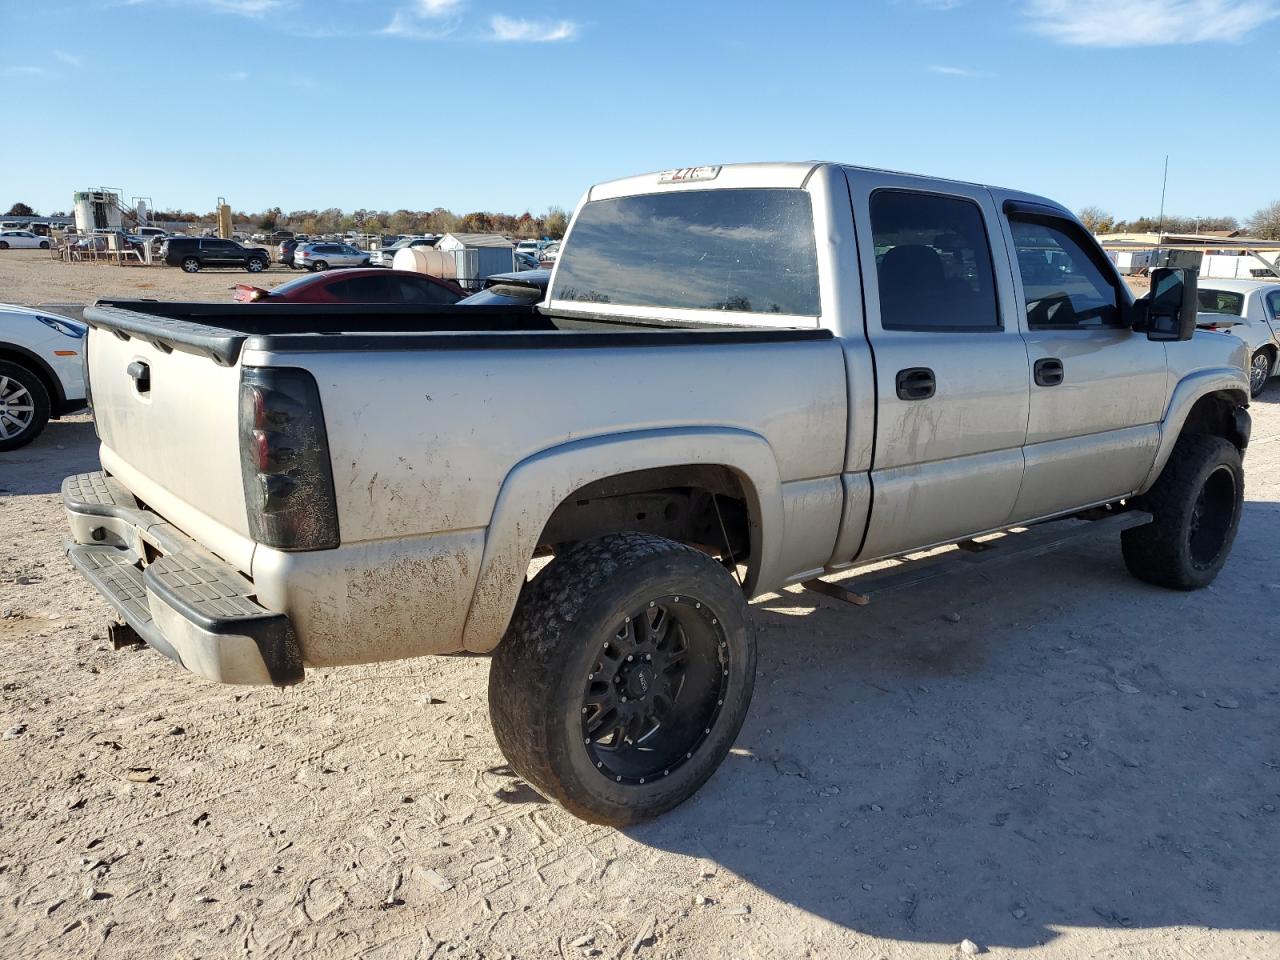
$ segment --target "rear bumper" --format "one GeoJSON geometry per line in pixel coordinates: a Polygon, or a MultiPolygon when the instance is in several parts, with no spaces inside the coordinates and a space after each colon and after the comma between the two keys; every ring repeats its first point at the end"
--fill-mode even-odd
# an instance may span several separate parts
{"type": "Polygon", "coordinates": [[[223,683],[290,685],[304,679],[301,653],[289,618],[257,604],[254,585],[231,566],[208,553],[158,515],[142,507],[124,487],[102,471],[65,478],[61,489],[74,541],[66,550],[72,563],[149,646],[202,677],[223,683]]]}

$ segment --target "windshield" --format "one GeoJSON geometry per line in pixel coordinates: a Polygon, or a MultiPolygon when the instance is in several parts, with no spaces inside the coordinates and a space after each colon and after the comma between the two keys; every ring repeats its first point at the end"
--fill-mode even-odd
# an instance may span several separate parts
{"type": "Polygon", "coordinates": [[[1212,312],[1242,316],[1244,311],[1244,293],[1212,289],[1200,287],[1198,291],[1198,309],[1203,312],[1212,312]]]}
{"type": "Polygon", "coordinates": [[[810,199],[803,190],[763,188],[672,192],[589,202],[580,210],[561,258],[552,299],[576,302],[810,316],[819,313],[816,246],[810,199]]]}

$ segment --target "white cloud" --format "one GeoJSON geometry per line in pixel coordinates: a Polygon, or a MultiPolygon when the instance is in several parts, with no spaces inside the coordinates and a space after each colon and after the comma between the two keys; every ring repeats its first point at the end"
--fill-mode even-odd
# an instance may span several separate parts
{"type": "Polygon", "coordinates": [[[250,78],[250,73],[245,70],[237,70],[228,74],[228,79],[238,82],[248,81],[250,78]]]}
{"type": "Polygon", "coordinates": [[[206,0],[208,7],[213,11],[238,15],[247,17],[260,18],[272,13],[280,12],[293,5],[291,0],[206,0]]]}
{"type": "Polygon", "coordinates": [[[1067,45],[1106,47],[1148,46],[1241,40],[1253,29],[1280,17],[1280,3],[1275,0],[1028,0],[1026,11],[1033,30],[1067,45]]]}
{"type": "Polygon", "coordinates": [[[541,21],[507,17],[502,15],[495,15],[489,20],[492,32],[490,39],[502,42],[552,42],[572,39],[577,35],[578,25],[571,20],[549,21],[541,21]]]}
{"type": "Polygon", "coordinates": [[[455,31],[466,0],[413,0],[394,12],[391,22],[380,32],[387,35],[423,39],[437,39],[455,31]]]}
{"type": "Polygon", "coordinates": [[[83,59],[81,56],[72,54],[61,50],[55,50],[52,55],[62,63],[72,66],[78,67],[83,64],[83,59]]]}
{"type": "Polygon", "coordinates": [[[0,72],[7,75],[20,76],[44,76],[49,73],[44,67],[29,65],[13,65],[0,68],[0,72]]]}
{"type": "Polygon", "coordinates": [[[930,65],[927,70],[935,73],[948,76],[965,77],[973,77],[981,75],[976,72],[967,68],[944,65],[930,65]]]}
{"type": "Polygon", "coordinates": [[[451,16],[460,12],[465,0],[415,0],[414,5],[418,16],[429,19],[434,19],[451,16]]]}

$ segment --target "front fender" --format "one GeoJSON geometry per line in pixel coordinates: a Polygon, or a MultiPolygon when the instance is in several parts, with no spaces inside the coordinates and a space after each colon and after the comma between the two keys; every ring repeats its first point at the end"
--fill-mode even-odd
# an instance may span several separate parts
{"type": "Polygon", "coordinates": [[[746,584],[748,596],[779,581],[778,563],[783,519],[780,473],[772,448],[761,435],[733,428],[703,427],[638,431],[574,441],[539,452],[516,465],[504,480],[487,530],[479,574],[464,631],[463,648],[482,654],[493,649],[502,637],[514,611],[533,553],[552,513],[569,496],[589,483],[644,469],[698,465],[723,466],[733,471],[744,485],[752,524],[751,535],[753,559],[746,584]]]}
{"type": "Polygon", "coordinates": [[[1241,369],[1229,367],[1217,367],[1198,371],[1183,378],[1175,388],[1161,423],[1161,438],[1152,467],[1138,493],[1145,493],[1153,485],[1165,467],[1190,413],[1198,401],[1206,396],[1217,393],[1230,395],[1242,406],[1247,405],[1249,393],[1248,384],[1241,369]]]}

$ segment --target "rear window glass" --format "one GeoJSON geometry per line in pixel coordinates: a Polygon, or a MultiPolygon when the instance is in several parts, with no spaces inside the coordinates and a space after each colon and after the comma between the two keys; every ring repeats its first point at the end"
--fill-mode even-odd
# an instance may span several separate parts
{"type": "Polygon", "coordinates": [[[798,189],[728,189],[705,191],[680,191],[589,202],[581,209],[559,263],[553,299],[575,302],[809,316],[819,314],[817,263],[812,210],[808,194],[798,189]]]}
{"type": "Polygon", "coordinates": [[[1244,303],[1244,295],[1237,292],[1202,288],[1198,288],[1198,310],[1205,312],[1214,312],[1239,316],[1243,315],[1244,303]]]}

